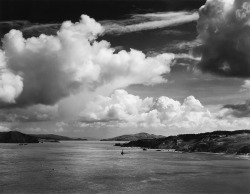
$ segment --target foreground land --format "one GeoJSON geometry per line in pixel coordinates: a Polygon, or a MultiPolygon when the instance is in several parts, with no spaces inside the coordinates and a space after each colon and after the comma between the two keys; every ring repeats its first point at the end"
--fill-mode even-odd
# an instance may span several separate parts
{"type": "Polygon", "coordinates": [[[155,149],[169,149],[177,151],[186,152],[210,152],[214,153],[243,154],[250,154],[250,130],[240,130],[238,131],[217,131],[209,133],[193,134],[187,134],[174,136],[170,136],[165,138],[150,139],[146,139],[134,141],[127,143],[121,144],[117,144],[118,146],[127,147],[137,147],[155,149]]]}

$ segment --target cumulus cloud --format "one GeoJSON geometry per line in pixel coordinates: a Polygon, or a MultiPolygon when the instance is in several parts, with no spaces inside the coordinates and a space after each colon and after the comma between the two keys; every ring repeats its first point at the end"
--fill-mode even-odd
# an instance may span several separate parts
{"type": "Polygon", "coordinates": [[[90,102],[82,112],[80,116],[83,120],[88,121],[99,121],[120,120],[125,120],[131,115],[135,115],[148,111],[150,107],[152,104],[152,98],[147,98],[143,100],[136,96],[129,94],[124,90],[116,90],[111,96],[111,97],[100,96],[96,97],[95,101],[90,102]]]}
{"type": "Polygon", "coordinates": [[[186,23],[192,22],[198,20],[198,14],[199,13],[195,12],[179,11],[181,12],[173,12],[159,13],[137,14],[132,16],[132,18],[124,20],[117,21],[113,20],[112,21],[108,20],[102,22],[105,27],[105,33],[110,34],[120,34],[133,32],[140,31],[158,29],[167,27],[180,25],[186,23]]]}
{"type": "Polygon", "coordinates": [[[20,31],[16,30],[12,30],[3,37],[3,48],[0,52],[0,65],[1,69],[0,90],[0,99],[1,103],[15,103],[15,106],[27,106],[35,104],[42,104],[49,105],[57,103],[61,99],[88,89],[94,90],[103,86],[111,86],[115,88],[124,87],[133,84],[146,84],[151,85],[166,82],[161,75],[170,72],[170,64],[174,58],[174,54],[163,54],[153,57],[147,57],[142,52],[132,49],[129,53],[123,50],[117,53],[112,49],[107,41],[97,41],[96,38],[104,32],[104,28],[93,19],[82,14],[80,22],[74,23],[67,21],[63,23],[60,29],[55,36],[48,36],[43,34],[38,37],[34,37],[25,39],[20,31]]]}
{"type": "Polygon", "coordinates": [[[98,96],[89,103],[88,103],[79,116],[79,121],[78,125],[82,128],[104,128],[139,129],[150,130],[155,129],[163,131],[180,132],[184,133],[191,132],[197,132],[219,130],[232,130],[246,128],[250,127],[250,120],[246,117],[237,117],[232,115],[232,111],[228,112],[233,107],[226,106],[221,109],[220,106],[215,106],[215,108],[210,110],[203,106],[200,101],[193,96],[189,96],[182,102],[164,96],[157,98],[148,98],[143,99],[138,96],[130,94],[124,90],[115,90],[113,94],[109,97],[102,96],[98,96]]]}
{"type": "Polygon", "coordinates": [[[188,129],[197,128],[211,122],[213,118],[211,114],[200,102],[192,96],[186,98],[183,103],[167,97],[163,96],[157,99],[149,98],[141,99],[140,97],[129,94],[124,90],[117,90],[109,97],[99,96],[93,101],[87,105],[80,115],[81,121],[84,123],[101,123],[99,122],[107,123],[111,123],[115,121],[120,124],[133,126],[140,127],[159,127],[182,128],[188,129]]]}
{"type": "Polygon", "coordinates": [[[250,77],[250,57],[249,53],[250,47],[250,0],[207,0],[206,4],[200,8],[199,13],[200,17],[199,18],[197,27],[199,35],[199,39],[203,42],[200,50],[202,57],[201,61],[198,66],[205,72],[209,72],[224,76],[239,77],[250,77]]]}
{"type": "Polygon", "coordinates": [[[4,55],[3,51],[0,50],[0,102],[10,103],[14,103],[16,98],[19,96],[23,89],[23,84],[21,76],[17,75],[16,75],[8,68],[7,64],[7,60],[4,55]]]}

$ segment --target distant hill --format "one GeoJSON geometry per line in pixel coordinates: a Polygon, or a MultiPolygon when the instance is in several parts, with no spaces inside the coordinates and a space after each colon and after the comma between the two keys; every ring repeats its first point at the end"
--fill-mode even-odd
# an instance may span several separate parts
{"type": "Polygon", "coordinates": [[[30,134],[30,135],[35,137],[41,140],[47,140],[52,141],[50,140],[54,141],[52,140],[61,141],[85,141],[88,139],[76,138],[72,138],[64,136],[57,135],[53,134],[30,134]]]}
{"type": "Polygon", "coordinates": [[[20,132],[16,131],[11,131],[7,132],[0,132],[0,143],[39,143],[39,142],[38,138],[30,135],[24,134],[20,132]]]}
{"type": "Polygon", "coordinates": [[[103,139],[100,141],[134,141],[144,139],[152,139],[161,138],[165,138],[165,136],[151,134],[145,133],[141,132],[143,133],[132,134],[119,136],[117,137],[107,139],[103,139]]]}
{"type": "Polygon", "coordinates": [[[250,154],[250,130],[239,130],[237,131],[217,131],[208,133],[194,134],[187,134],[174,136],[170,136],[165,138],[155,139],[148,139],[132,141],[128,142],[130,143],[119,144],[123,147],[137,147],[157,149],[172,149],[176,151],[189,152],[203,152],[222,153],[226,153],[233,154],[231,153],[242,154],[250,154]]]}

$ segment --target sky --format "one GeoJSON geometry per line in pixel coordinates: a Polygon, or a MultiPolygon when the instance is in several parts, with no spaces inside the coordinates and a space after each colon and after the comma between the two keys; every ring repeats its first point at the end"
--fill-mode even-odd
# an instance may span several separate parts
{"type": "Polygon", "coordinates": [[[199,133],[218,130],[237,130],[250,128],[250,54],[250,0],[244,0],[138,0],[72,0],[2,0],[0,6],[0,131],[18,130],[27,133],[51,133],[75,137],[86,137],[105,138],[125,134],[144,132],[165,135],[173,135],[182,133],[199,133]]]}

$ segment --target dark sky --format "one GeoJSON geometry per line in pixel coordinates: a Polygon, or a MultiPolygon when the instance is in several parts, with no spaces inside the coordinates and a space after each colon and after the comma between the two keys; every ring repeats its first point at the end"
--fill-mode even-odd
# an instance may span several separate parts
{"type": "Polygon", "coordinates": [[[84,13],[98,20],[109,19],[119,19],[124,18],[126,14],[139,13],[145,13],[152,12],[188,10],[197,9],[204,4],[205,0],[0,0],[0,21],[9,20],[28,20],[32,22],[46,23],[51,22],[61,22],[67,20],[78,20],[80,15],[84,13]]]}

